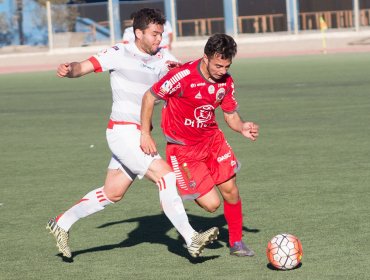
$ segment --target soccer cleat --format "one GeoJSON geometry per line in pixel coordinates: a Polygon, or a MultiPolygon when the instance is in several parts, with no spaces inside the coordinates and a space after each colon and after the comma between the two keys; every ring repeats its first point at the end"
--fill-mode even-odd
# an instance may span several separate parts
{"type": "Polygon", "coordinates": [[[72,256],[71,251],[68,244],[69,237],[69,233],[67,232],[57,225],[57,223],[55,220],[55,218],[51,218],[48,222],[46,228],[47,229],[49,230],[51,234],[53,234],[56,240],[56,245],[61,253],[62,253],[64,257],[69,258],[73,257],[72,256]]]}
{"type": "Polygon", "coordinates": [[[191,256],[195,258],[201,255],[206,245],[213,242],[215,240],[216,240],[219,233],[219,229],[217,227],[213,227],[207,230],[208,231],[197,233],[199,232],[195,232],[192,238],[192,240],[191,244],[187,248],[191,256]]]}
{"type": "Polygon", "coordinates": [[[250,257],[254,256],[255,252],[253,250],[246,246],[246,244],[242,241],[238,241],[237,243],[236,241],[232,247],[230,247],[230,255],[236,256],[239,257],[249,256],[250,257]]]}

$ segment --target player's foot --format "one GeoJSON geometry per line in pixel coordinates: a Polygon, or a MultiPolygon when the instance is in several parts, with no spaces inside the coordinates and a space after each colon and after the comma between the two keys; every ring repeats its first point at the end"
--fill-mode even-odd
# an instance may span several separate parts
{"type": "Polygon", "coordinates": [[[67,232],[57,225],[57,223],[55,220],[55,218],[51,218],[48,222],[46,228],[47,229],[49,230],[51,234],[53,234],[56,240],[56,245],[61,253],[62,253],[64,257],[69,258],[73,257],[72,256],[71,251],[68,244],[69,237],[69,233],[67,232]]]}
{"type": "Polygon", "coordinates": [[[191,256],[195,258],[199,256],[200,256],[203,251],[205,246],[210,243],[211,243],[215,240],[216,240],[219,233],[219,229],[216,227],[211,227],[213,228],[206,230],[208,231],[198,233],[198,232],[195,233],[192,238],[192,242],[190,246],[187,247],[188,250],[191,256]]]}
{"type": "Polygon", "coordinates": [[[240,242],[235,242],[233,246],[231,247],[230,248],[230,255],[236,256],[239,257],[249,256],[250,257],[254,256],[255,252],[247,246],[246,245],[243,241],[238,241],[240,242]]]}

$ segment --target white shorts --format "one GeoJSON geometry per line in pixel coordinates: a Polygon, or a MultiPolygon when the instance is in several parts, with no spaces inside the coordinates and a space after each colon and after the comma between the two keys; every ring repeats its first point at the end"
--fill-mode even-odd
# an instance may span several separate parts
{"type": "Polygon", "coordinates": [[[137,175],[139,179],[142,179],[147,172],[148,169],[153,160],[162,158],[158,155],[154,156],[144,154],[140,147],[140,138],[141,134],[136,125],[126,124],[125,125],[115,124],[112,129],[108,128],[106,131],[106,136],[109,147],[112,153],[112,157],[108,167],[110,169],[120,169],[130,178],[134,180],[137,175]]]}

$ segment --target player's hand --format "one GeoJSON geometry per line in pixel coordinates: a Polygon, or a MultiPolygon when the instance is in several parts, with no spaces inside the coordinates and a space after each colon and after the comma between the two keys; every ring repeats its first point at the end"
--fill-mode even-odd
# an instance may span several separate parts
{"type": "Polygon", "coordinates": [[[156,144],[154,140],[150,134],[146,132],[142,132],[141,135],[140,142],[140,146],[143,152],[148,155],[154,156],[158,154],[157,147],[156,149],[156,144]]]}
{"type": "Polygon", "coordinates": [[[258,125],[257,125],[252,122],[244,122],[243,125],[241,133],[247,138],[253,140],[251,141],[255,141],[257,138],[259,134],[259,129],[258,125]]]}
{"type": "Polygon", "coordinates": [[[166,60],[166,63],[168,70],[171,70],[178,67],[182,66],[182,63],[177,61],[172,61],[168,60],[167,62],[166,60]]]}
{"type": "Polygon", "coordinates": [[[60,77],[64,77],[68,76],[68,75],[71,71],[71,67],[70,63],[62,63],[64,64],[60,64],[57,69],[57,76],[60,77]]]}

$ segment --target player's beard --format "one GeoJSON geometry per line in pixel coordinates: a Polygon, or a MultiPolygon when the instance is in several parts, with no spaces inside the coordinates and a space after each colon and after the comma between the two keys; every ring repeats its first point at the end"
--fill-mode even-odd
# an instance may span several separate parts
{"type": "Polygon", "coordinates": [[[158,52],[159,48],[159,44],[157,45],[152,44],[148,42],[144,42],[143,48],[147,54],[154,55],[158,52]]]}

